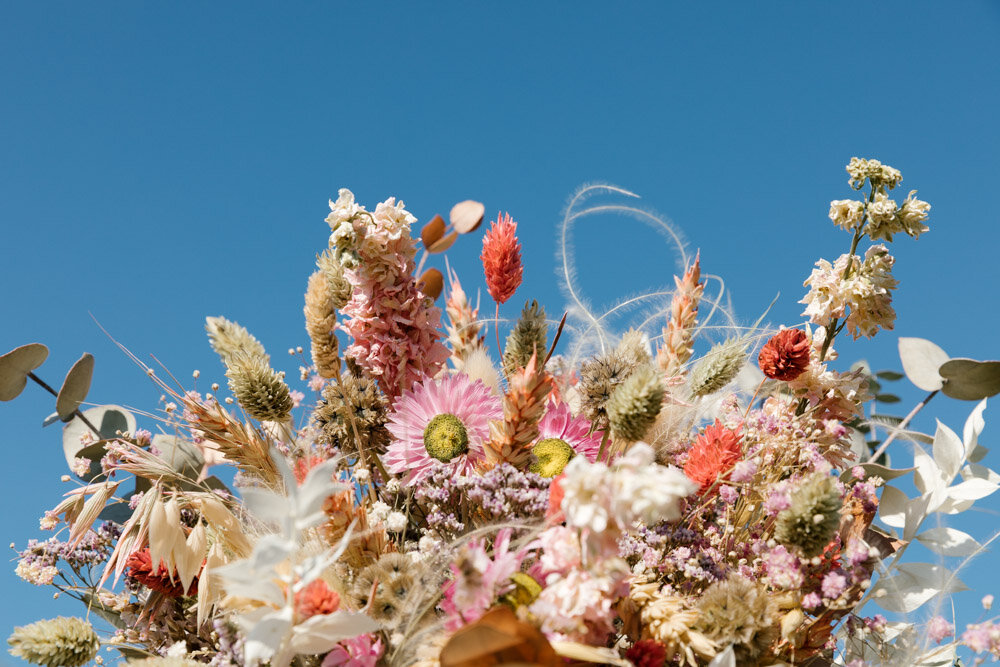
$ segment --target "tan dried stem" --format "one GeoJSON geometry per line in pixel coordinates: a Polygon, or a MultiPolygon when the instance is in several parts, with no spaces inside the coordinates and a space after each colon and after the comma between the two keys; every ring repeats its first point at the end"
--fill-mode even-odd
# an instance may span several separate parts
{"type": "Polygon", "coordinates": [[[324,378],[332,378],[336,376],[340,366],[339,345],[334,329],[336,325],[336,311],[329,287],[329,281],[321,271],[316,271],[309,277],[304,309],[306,328],[311,340],[311,355],[319,375],[324,378]]]}
{"type": "Polygon", "coordinates": [[[523,470],[531,460],[531,446],[539,436],[538,423],[545,409],[545,402],[552,388],[552,378],[539,363],[537,350],[525,367],[512,374],[509,380],[508,390],[503,399],[504,420],[490,423],[490,439],[486,446],[486,455],[491,467],[505,462],[523,470]]]}
{"type": "Polygon", "coordinates": [[[185,396],[181,397],[187,410],[186,415],[190,428],[198,433],[203,439],[214,443],[225,458],[238,466],[241,471],[248,475],[259,479],[269,486],[274,487],[280,484],[280,476],[269,454],[270,442],[254,428],[235,419],[216,402],[211,407],[185,396]]]}
{"type": "Polygon", "coordinates": [[[697,320],[698,307],[705,285],[700,279],[700,252],[692,264],[685,272],[683,278],[674,277],[676,289],[672,298],[667,326],[663,330],[663,344],[658,348],[657,361],[660,367],[669,376],[680,374],[684,365],[692,356],[694,331],[697,320]]]}

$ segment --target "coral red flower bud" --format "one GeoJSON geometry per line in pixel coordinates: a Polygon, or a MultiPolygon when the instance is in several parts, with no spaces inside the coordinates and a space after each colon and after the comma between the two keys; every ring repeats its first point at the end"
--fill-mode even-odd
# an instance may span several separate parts
{"type": "Polygon", "coordinates": [[[549,489],[549,505],[546,512],[546,519],[551,524],[557,524],[565,521],[565,517],[561,507],[561,503],[565,493],[561,483],[565,476],[565,472],[552,479],[549,489]]]}
{"type": "Polygon", "coordinates": [[[340,598],[337,592],[330,589],[323,579],[318,579],[311,582],[294,595],[296,613],[303,619],[320,614],[330,614],[339,610],[340,598]]]}
{"type": "Polygon", "coordinates": [[[769,378],[786,381],[794,380],[806,370],[810,361],[810,342],[805,332],[799,329],[785,329],[776,334],[765,344],[758,357],[758,364],[763,373],[769,378]]]}
{"type": "Polygon", "coordinates": [[[152,566],[150,551],[147,547],[131,554],[126,562],[129,576],[151,589],[169,597],[179,597],[196,594],[198,586],[198,577],[195,577],[186,593],[176,575],[168,571],[161,559],[158,567],[154,570],[152,566]]]}
{"type": "Polygon", "coordinates": [[[503,304],[511,297],[522,282],[523,270],[521,255],[521,247],[516,236],[517,223],[507,214],[503,214],[495,221],[483,239],[483,249],[481,254],[488,290],[492,298],[499,304],[503,304]]]}
{"type": "Polygon", "coordinates": [[[742,458],[742,444],[739,432],[726,428],[717,419],[714,424],[706,428],[703,434],[698,437],[689,452],[688,459],[684,467],[684,472],[688,478],[700,485],[699,493],[705,493],[717,480],[721,482],[727,479],[733,468],[742,458]]]}

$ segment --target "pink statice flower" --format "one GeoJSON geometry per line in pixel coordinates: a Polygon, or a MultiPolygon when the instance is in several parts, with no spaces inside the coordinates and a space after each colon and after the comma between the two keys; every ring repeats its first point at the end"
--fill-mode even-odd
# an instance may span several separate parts
{"type": "Polygon", "coordinates": [[[845,591],[847,584],[847,579],[842,573],[835,571],[831,571],[824,576],[822,581],[821,588],[823,594],[827,599],[836,600],[845,591]]]}
{"type": "Polygon", "coordinates": [[[539,433],[538,441],[553,439],[559,440],[570,446],[576,455],[584,455],[589,462],[595,463],[604,432],[589,433],[591,426],[590,422],[583,415],[574,417],[567,403],[550,401],[546,413],[538,423],[539,433]]]}
{"type": "Polygon", "coordinates": [[[948,622],[944,617],[937,615],[930,620],[927,625],[927,632],[929,639],[937,644],[941,644],[943,640],[954,635],[954,625],[948,622]]]}
{"type": "Polygon", "coordinates": [[[777,545],[764,555],[763,561],[768,580],[772,586],[784,590],[798,589],[802,586],[803,580],[798,557],[782,545],[777,545]]]}
{"type": "Polygon", "coordinates": [[[982,623],[968,625],[966,630],[962,636],[961,641],[972,650],[977,653],[989,652],[995,657],[1000,657],[1000,625],[990,621],[982,623]]]}
{"type": "Polygon", "coordinates": [[[451,632],[466,624],[477,620],[492,606],[498,597],[508,592],[512,587],[510,577],[520,570],[521,563],[534,545],[529,545],[517,551],[510,551],[511,528],[499,530],[494,541],[492,559],[487,552],[486,540],[472,539],[465,547],[457,562],[451,565],[453,579],[446,588],[441,607],[447,616],[444,627],[451,632]]]}
{"type": "Polygon", "coordinates": [[[435,467],[435,460],[443,463],[455,475],[466,475],[472,473],[477,463],[485,459],[484,442],[489,438],[489,421],[503,419],[503,410],[498,398],[480,381],[470,379],[466,374],[455,374],[436,380],[428,379],[402,394],[395,403],[386,428],[394,436],[383,460],[388,470],[395,474],[404,475],[407,483],[418,481],[428,475],[435,467]]]}
{"type": "Polygon", "coordinates": [[[380,638],[373,634],[364,634],[340,642],[329,652],[323,661],[321,667],[375,667],[384,651],[384,647],[380,638]]]}

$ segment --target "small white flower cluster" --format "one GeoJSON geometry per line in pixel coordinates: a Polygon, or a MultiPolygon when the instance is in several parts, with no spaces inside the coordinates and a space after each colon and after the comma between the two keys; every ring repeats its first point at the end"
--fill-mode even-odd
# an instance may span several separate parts
{"type": "Polygon", "coordinates": [[[657,465],[652,447],[643,442],[634,444],[627,453],[610,468],[604,463],[590,463],[583,457],[576,457],[567,465],[561,485],[564,491],[561,507],[569,525],[589,529],[598,533],[603,532],[613,525],[623,531],[639,520],[647,524],[680,518],[680,501],[699,488],[677,468],[657,465]]]}

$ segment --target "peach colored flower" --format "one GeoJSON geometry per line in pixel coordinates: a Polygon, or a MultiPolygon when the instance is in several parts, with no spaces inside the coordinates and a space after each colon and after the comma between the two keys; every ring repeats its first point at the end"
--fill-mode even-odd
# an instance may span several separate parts
{"type": "Polygon", "coordinates": [[[787,381],[793,380],[806,370],[810,361],[810,342],[805,332],[799,329],[785,329],[776,334],[765,344],[758,357],[758,363],[760,368],[766,376],[772,379],[787,381]]]}
{"type": "Polygon", "coordinates": [[[684,467],[684,472],[688,478],[700,485],[699,493],[705,493],[718,480],[726,480],[735,465],[742,457],[742,447],[741,436],[738,430],[728,429],[717,420],[714,425],[708,426],[689,451],[688,459],[684,467]]]}
{"type": "Polygon", "coordinates": [[[488,291],[497,304],[503,304],[512,296],[523,280],[523,269],[521,257],[521,247],[516,236],[517,223],[507,214],[498,215],[497,221],[493,222],[490,229],[484,237],[481,258],[484,268],[488,291]]]}

